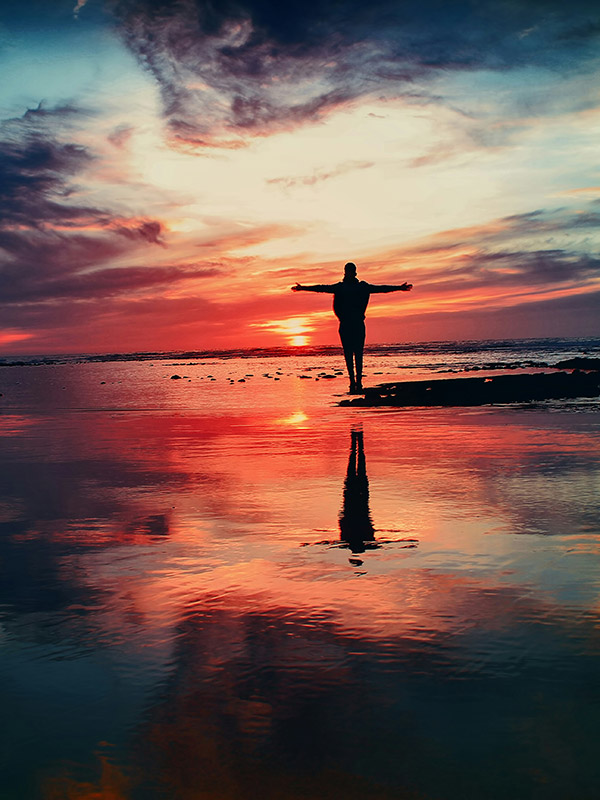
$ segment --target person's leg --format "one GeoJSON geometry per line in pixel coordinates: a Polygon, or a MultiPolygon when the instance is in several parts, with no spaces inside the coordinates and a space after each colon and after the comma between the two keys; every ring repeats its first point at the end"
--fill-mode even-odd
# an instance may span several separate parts
{"type": "Polygon", "coordinates": [[[356,373],[356,386],[357,390],[362,391],[362,385],[363,363],[363,348],[359,348],[355,351],[356,373]]]}
{"type": "Polygon", "coordinates": [[[363,359],[365,336],[366,332],[364,323],[359,327],[357,327],[354,343],[354,353],[356,365],[356,387],[358,391],[362,391],[363,359]]]}
{"type": "Polygon", "coordinates": [[[356,391],[356,382],[354,368],[354,353],[352,332],[348,331],[347,327],[340,323],[339,330],[340,339],[341,341],[346,365],[350,382],[350,392],[356,391]]]}

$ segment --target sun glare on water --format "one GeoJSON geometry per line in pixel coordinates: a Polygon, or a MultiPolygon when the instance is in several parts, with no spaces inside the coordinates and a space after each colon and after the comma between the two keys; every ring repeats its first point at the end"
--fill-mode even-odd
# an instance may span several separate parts
{"type": "Polygon", "coordinates": [[[301,425],[308,420],[308,416],[302,411],[297,411],[287,417],[280,419],[279,421],[281,424],[294,426],[301,425]]]}

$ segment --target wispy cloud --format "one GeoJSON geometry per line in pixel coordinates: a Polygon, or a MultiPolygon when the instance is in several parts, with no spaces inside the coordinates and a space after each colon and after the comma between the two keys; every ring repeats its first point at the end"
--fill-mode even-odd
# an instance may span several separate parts
{"type": "Polygon", "coordinates": [[[113,129],[107,137],[109,142],[114,146],[118,148],[124,147],[130,139],[134,130],[131,125],[122,124],[113,129]]]}
{"type": "Polygon", "coordinates": [[[160,222],[153,220],[146,220],[142,221],[136,220],[124,220],[122,223],[117,220],[112,220],[110,228],[115,232],[132,240],[142,240],[154,244],[164,245],[164,241],[161,237],[162,230],[162,226],[160,222]]]}
{"type": "Polygon", "coordinates": [[[301,226],[288,224],[272,223],[251,226],[226,220],[214,219],[209,219],[210,229],[206,234],[194,234],[194,246],[201,249],[204,256],[210,253],[224,255],[232,251],[239,251],[257,244],[295,235],[302,231],[301,226]]]}
{"type": "Polygon", "coordinates": [[[318,183],[332,179],[353,171],[367,169],[374,166],[375,162],[369,161],[348,161],[329,169],[316,170],[310,175],[290,177],[282,177],[267,179],[268,184],[280,185],[286,188],[290,188],[301,185],[308,186],[312,186],[318,183]]]}
{"type": "Polygon", "coordinates": [[[373,257],[385,282],[390,282],[396,273],[415,284],[414,300],[421,311],[430,316],[441,310],[463,314],[469,313],[478,308],[483,310],[505,309],[567,299],[575,295],[589,297],[588,314],[596,301],[600,287],[600,261],[594,243],[600,231],[600,216],[591,206],[578,212],[562,209],[515,215],[484,225],[440,233],[410,247],[382,253],[373,257]]]}
{"type": "Polygon", "coordinates": [[[0,297],[3,306],[36,302],[53,303],[67,299],[76,300],[107,297],[215,274],[215,268],[186,262],[181,265],[135,266],[122,264],[123,257],[136,258],[139,247],[154,245],[165,246],[162,223],[157,220],[124,216],[109,209],[82,203],[74,181],[81,178],[95,158],[89,149],[64,139],[62,120],[77,113],[73,108],[40,109],[27,111],[21,118],[8,120],[0,128],[0,297]]]}
{"type": "Polygon", "coordinates": [[[88,0],[77,0],[77,1],[73,9],[73,14],[75,18],[77,18],[82,8],[86,5],[87,1],[88,0]]]}
{"type": "Polygon", "coordinates": [[[523,4],[508,4],[499,0],[488,0],[475,4],[467,0],[441,4],[433,0],[400,4],[391,0],[328,2],[309,0],[300,4],[265,3],[259,0],[213,3],[208,0],[117,0],[111,5],[125,40],[142,65],[154,75],[161,89],[164,113],[175,141],[197,145],[239,146],[247,135],[260,135],[314,120],[364,95],[399,97],[411,92],[423,98],[429,94],[428,82],[438,74],[479,69],[502,71],[530,65],[573,71],[596,56],[589,44],[597,33],[597,7],[591,0],[574,0],[566,6],[547,0],[523,4]]]}

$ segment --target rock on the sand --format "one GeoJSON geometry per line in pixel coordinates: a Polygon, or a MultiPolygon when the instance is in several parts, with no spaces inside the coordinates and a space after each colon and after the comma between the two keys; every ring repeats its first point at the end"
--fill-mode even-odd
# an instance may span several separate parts
{"type": "Polygon", "coordinates": [[[558,369],[576,369],[586,371],[596,371],[600,370],[600,358],[586,357],[573,357],[575,358],[566,359],[558,362],[554,367],[558,369]]]}

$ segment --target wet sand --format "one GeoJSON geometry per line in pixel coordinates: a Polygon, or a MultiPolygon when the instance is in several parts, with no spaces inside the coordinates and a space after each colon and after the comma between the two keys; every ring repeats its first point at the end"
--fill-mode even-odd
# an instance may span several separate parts
{"type": "Polygon", "coordinates": [[[508,375],[488,373],[488,377],[432,379],[381,384],[365,389],[360,398],[354,397],[340,401],[340,405],[365,406],[424,407],[441,406],[465,407],[508,404],[586,398],[598,399],[600,395],[600,373],[596,370],[588,372],[573,370],[569,372],[564,371],[529,373],[508,375]]]}
{"type": "MultiPolygon", "coordinates": [[[[600,416],[593,402],[468,409],[340,409],[347,384],[334,358],[314,364],[288,360],[67,365],[0,369],[1,485],[1,701],[7,720],[0,749],[5,754],[3,798],[93,796],[93,792],[120,798],[252,797],[461,798],[593,798],[597,785],[600,553],[600,416]]],[[[398,380],[387,365],[370,383],[398,380]]]]}

